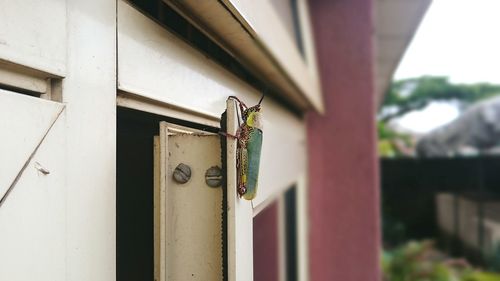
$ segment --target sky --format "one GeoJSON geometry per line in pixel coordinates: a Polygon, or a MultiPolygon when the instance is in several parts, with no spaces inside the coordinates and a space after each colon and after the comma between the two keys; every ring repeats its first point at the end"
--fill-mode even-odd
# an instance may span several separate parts
{"type": "MultiPolygon", "coordinates": [[[[394,75],[395,80],[425,75],[448,76],[452,82],[461,83],[487,82],[500,84],[500,0],[434,0],[431,5],[394,75]]],[[[456,118],[459,114],[458,110],[454,105],[440,102],[432,104],[426,109],[408,114],[399,120],[398,124],[407,129],[422,133],[427,132],[456,118]]]]}

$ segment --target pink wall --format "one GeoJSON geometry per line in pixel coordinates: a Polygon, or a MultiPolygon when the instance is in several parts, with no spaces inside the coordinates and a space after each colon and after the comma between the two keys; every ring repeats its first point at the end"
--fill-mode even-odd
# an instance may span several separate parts
{"type": "Polygon", "coordinates": [[[309,193],[310,217],[310,266],[311,280],[371,281],[380,279],[379,262],[380,232],[378,175],[374,113],[375,90],[373,78],[374,59],[373,48],[372,0],[339,0],[331,1],[311,0],[310,7],[326,109],[326,113],[322,116],[311,112],[307,117],[308,127],[309,165],[310,189],[309,193]]]}
{"type": "Polygon", "coordinates": [[[255,217],[253,222],[254,230],[253,234],[254,256],[254,281],[278,281],[278,258],[278,209],[276,201],[262,211],[255,217]]]}

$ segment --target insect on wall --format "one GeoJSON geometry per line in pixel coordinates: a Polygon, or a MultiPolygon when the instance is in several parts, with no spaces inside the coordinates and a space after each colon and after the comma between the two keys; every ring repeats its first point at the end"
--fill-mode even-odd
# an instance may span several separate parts
{"type": "Polygon", "coordinates": [[[239,128],[234,136],[224,133],[227,137],[237,138],[236,166],[237,172],[237,189],[239,196],[247,200],[253,200],[257,193],[260,161],[263,137],[263,123],[261,109],[261,103],[264,97],[264,94],[256,105],[249,107],[243,102],[235,96],[231,96],[227,99],[232,99],[236,101],[239,107],[238,116],[239,128]]]}

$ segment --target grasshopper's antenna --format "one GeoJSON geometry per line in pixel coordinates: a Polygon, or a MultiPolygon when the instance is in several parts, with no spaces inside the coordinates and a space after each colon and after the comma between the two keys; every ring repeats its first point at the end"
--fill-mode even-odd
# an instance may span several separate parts
{"type": "Polygon", "coordinates": [[[258,103],[259,106],[263,100],[265,96],[265,94],[263,93],[261,98],[260,99],[258,103]]]}

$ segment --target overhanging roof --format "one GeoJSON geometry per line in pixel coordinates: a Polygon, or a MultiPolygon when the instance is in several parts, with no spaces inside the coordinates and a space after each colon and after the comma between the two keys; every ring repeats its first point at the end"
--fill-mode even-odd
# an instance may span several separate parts
{"type": "MultiPolygon", "coordinates": [[[[201,31],[234,57],[257,77],[267,83],[271,90],[275,89],[276,94],[281,96],[301,111],[312,109],[323,112],[323,104],[319,76],[315,68],[314,43],[304,44],[305,54],[309,61],[304,60],[293,39],[288,33],[273,7],[269,1],[255,1],[229,0],[209,1],[187,0],[182,1],[174,0],[162,0],[188,20],[201,31]]],[[[306,1],[299,1],[298,12],[305,22],[309,22],[306,1]]],[[[305,24],[300,29],[307,42],[312,41],[310,26],[305,24]]]]}
{"type": "Polygon", "coordinates": [[[384,94],[401,59],[431,2],[431,0],[376,0],[375,38],[376,54],[376,66],[375,79],[377,94],[377,104],[380,105],[383,99],[384,94]]]}

